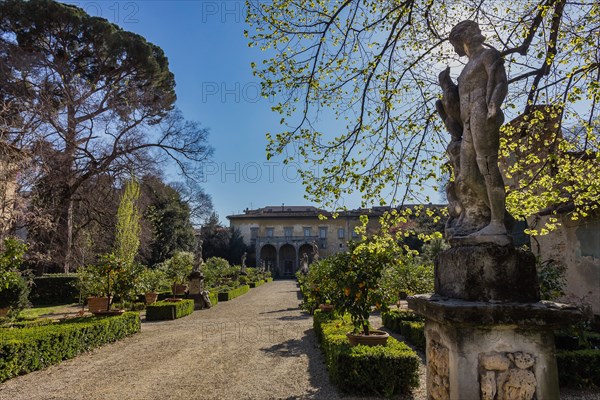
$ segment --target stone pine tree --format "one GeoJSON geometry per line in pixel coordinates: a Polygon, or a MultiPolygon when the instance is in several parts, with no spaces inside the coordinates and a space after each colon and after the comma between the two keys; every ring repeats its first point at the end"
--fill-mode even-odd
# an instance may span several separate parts
{"type": "Polygon", "coordinates": [[[132,265],[140,247],[140,234],[141,230],[140,223],[140,215],[137,204],[140,194],[140,186],[136,179],[132,177],[125,185],[117,213],[117,219],[115,239],[115,255],[128,265],[132,265]]]}
{"type": "Polygon", "coordinates": [[[478,22],[490,45],[500,51],[508,75],[509,93],[504,104],[506,119],[502,132],[501,151],[512,164],[505,170],[506,178],[516,181],[507,194],[507,205],[514,216],[526,216],[545,208],[570,204],[573,218],[582,217],[598,208],[600,201],[600,139],[600,5],[599,1],[535,0],[504,2],[493,0],[276,0],[268,2],[248,0],[249,44],[265,51],[265,61],[252,64],[256,75],[262,80],[263,95],[277,98],[272,110],[281,113],[281,129],[268,135],[267,157],[284,154],[287,162],[296,159],[309,165],[302,173],[309,199],[334,207],[343,195],[356,191],[362,192],[364,203],[431,201],[423,187],[437,186],[448,136],[434,108],[439,95],[438,74],[449,64],[455,80],[461,63],[448,41],[449,30],[460,21],[469,19],[478,22]],[[337,119],[334,132],[318,122],[337,119]]]}
{"type": "Polygon", "coordinates": [[[74,220],[74,209],[84,187],[101,174],[117,177],[125,171],[147,171],[154,163],[171,159],[190,177],[196,172],[194,166],[207,157],[212,150],[206,143],[207,131],[194,122],[186,121],[175,108],[175,81],[166,56],[160,48],[136,34],[126,31],[104,19],[88,15],[80,8],[47,0],[8,0],[0,2],[0,97],[10,117],[0,116],[0,137],[5,142],[28,151],[46,183],[53,187],[52,196],[46,207],[52,218],[52,236],[56,237],[55,248],[48,251],[56,263],[64,266],[65,272],[71,269],[73,249],[78,229],[74,220]]]}

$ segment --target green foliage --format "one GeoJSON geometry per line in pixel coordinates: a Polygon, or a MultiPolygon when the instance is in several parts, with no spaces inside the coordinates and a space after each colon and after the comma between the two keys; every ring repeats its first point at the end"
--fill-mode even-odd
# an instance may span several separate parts
{"type": "Polygon", "coordinates": [[[144,217],[150,223],[149,234],[153,239],[149,247],[145,249],[146,259],[149,265],[160,263],[174,256],[177,251],[192,251],[195,242],[193,226],[190,221],[191,214],[189,204],[183,200],[180,193],[171,185],[165,183],[158,177],[147,175],[141,181],[142,191],[148,204],[144,213],[144,217]]]}
{"type": "Polygon", "coordinates": [[[183,284],[187,282],[188,276],[192,271],[194,260],[194,253],[189,252],[178,251],[169,259],[162,263],[163,264],[159,267],[164,270],[167,278],[176,284],[183,284]]]}
{"type": "Polygon", "coordinates": [[[150,321],[165,320],[172,320],[184,317],[190,314],[194,311],[194,300],[182,300],[177,302],[161,301],[151,304],[146,306],[146,320],[150,321]]]}
{"type": "Polygon", "coordinates": [[[565,277],[566,270],[564,266],[553,260],[549,260],[541,262],[539,258],[536,261],[536,266],[540,291],[541,300],[556,300],[565,294],[564,291],[566,284],[566,275],[565,277]]]}
{"type": "Polygon", "coordinates": [[[218,300],[221,301],[228,301],[240,296],[248,292],[250,288],[250,286],[246,285],[244,285],[237,288],[229,290],[220,291],[218,294],[218,300]]]}
{"type": "Polygon", "coordinates": [[[303,296],[302,308],[312,313],[320,304],[329,304],[336,296],[336,290],[338,290],[336,283],[336,265],[343,265],[349,261],[349,255],[345,252],[341,252],[315,262],[310,266],[308,274],[304,275],[298,272],[297,277],[303,296]]]}
{"type": "Polygon", "coordinates": [[[23,263],[23,259],[24,255],[28,248],[28,246],[20,240],[16,238],[12,237],[6,237],[3,242],[3,250],[0,254],[0,272],[11,271],[18,271],[23,263]]]}
{"type": "Polygon", "coordinates": [[[276,0],[268,2],[250,0],[247,14],[249,45],[267,52],[268,59],[251,64],[255,74],[262,82],[262,94],[266,97],[276,96],[278,102],[271,108],[281,116],[281,131],[268,133],[267,158],[284,154],[286,163],[296,161],[308,167],[300,171],[308,198],[321,204],[337,206],[345,194],[361,191],[363,206],[394,201],[427,203],[431,200],[426,188],[437,190],[448,136],[440,118],[436,117],[435,104],[441,92],[436,77],[439,71],[436,66],[458,63],[457,56],[447,40],[452,26],[466,18],[477,20],[489,44],[499,49],[506,64],[510,89],[504,105],[507,122],[522,114],[526,126],[512,129],[512,138],[502,137],[501,152],[515,164],[505,169],[506,178],[515,180],[508,193],[507,206],[512,215],[529,216],[546,207],[569,203],[574,206],[573,218],[581,218],[599,206],[600,150],[598,108],[600,89],[598,82],[597,40],[590,33],[600,28],[600,6],[597,1],[574,3],[562,1],[530,0],[507,4],[492,0],[442,1],[420,0],[399,2],[379,1],[276,0]],[[326,115],[339,121],[334,132],[327,130],[323,110],[327,110],[326,115]]]}
{"type": "Polygon", "coordinates": [[[372,347],[360,345],[350,347],[345,334],[354,327],[347,318],[342,319],[324,315],[317,310],[314,319],[314,327],[324,352],[327,366],[332,381],[343,391],[350,394],[375,395],[390,397],[399,393],[406,393],[419,385],[418,370],[420,360],[416,353],[406,345],[390,337],[386,346],[376,346],[372,347]]]}
{"type": "Polygon", "coordinates": [[[22,374],[41,369],[102,345],[111,342],[118,340],[140,331],[140,319],[138,313],[129,312],[120,316],[110,317],[85,317],[44,326],[26,327],[19,329],[2,330],[0,337],[0,382],[22,374]]]}
{"type": "Polygon", "coordinates": [[[140,283],[140,287],[145,293],[150,292],[158,292],[162,289],[168,286],[167,282],[167,278],[166,274],[164,270],[159,268],[148,268],[144,268],[139,277],[140,283]]]}
{"type": "Polygon", "coordinates": [[[211,288],[222,286],[233,281],[237,280],[240,272],[240,266],[231,266],[226,259],[218,257],[211,257],[207,259],[202,267],[202,270],[205,276],[205,281],[206,287],[211,288]]]}
{"type": "Polygon", "coordinates": [[[424,331],[424,318],[408,310],[392,310],[388,312],[382,313],[382,320],[385,327],[396,333],[402,334],[407,342],[424,352],[426,345],[426,341],[424,331]]]}
{"type": "Polygon", "coordinates": [[[24,254],[27,249],[27,245],[17,239],[8,236],[3,243],[3,250],[0,254],[0,308],[10,307],[9,311],[12,316],[17,315],[23,309],[29,305],[28,297],[30,292],[29,283],[28,281],[19,270],[22,263],[24,254]]]}
{"type": "Polygon", "coordinates": [[[561,386],[583,388],[600,388],[600,374],[597,372],[600,371],[600,349],[573,350],[575,351],[560,350],[556,352],[556,356],[559,378],[559,382],[561,386]]]}
{"type": "Polygon", "coordinates": [[[33,278],[33,283],[29,297],[31,302],[36,305],[49,304],[61,304],[77,302],[78,294],[78,276],[74,274],[53,274],[33,278]]]}
{"type": "Polygon", "coordinates": [[[259,281],[254,281],[249,283],[249,287],[251,288],[255,288],[264,284],[266,282],[263,280],[257,280],[259,281]]]}
{"type": "Polygon", "coordinates": [[[115,239],[115,255],[126,264],[133,264],[140,245],[140,215],[136,203],[140,195],[140,184],[133,178],[126,183],[117,212],[117,219],[115,239]]]}

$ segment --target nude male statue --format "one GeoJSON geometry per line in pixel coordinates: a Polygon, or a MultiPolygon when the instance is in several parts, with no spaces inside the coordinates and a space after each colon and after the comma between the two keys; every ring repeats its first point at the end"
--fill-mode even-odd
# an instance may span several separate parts
{"type": "Polygon", "coordinates": [[[462,181],[490,208],[490,224],[469,236],[504,235],[508,234],[504,223],[505,209],[505,194],[504,184],[498,165],[499,129],[505,119],[500,107],[507,94],[508,86],[503,60],[496,49],[483,46],[484,38],[476,22],[467,20],[459,23],[451,30],[449,39],[459,57],[467,56],[469,60],[458,78],[458,88],[460,103],[460,117],[463,128],[460,156],[460,173],[462,181]],[[483,181],[479,178],[483,175],[483,181]]]}

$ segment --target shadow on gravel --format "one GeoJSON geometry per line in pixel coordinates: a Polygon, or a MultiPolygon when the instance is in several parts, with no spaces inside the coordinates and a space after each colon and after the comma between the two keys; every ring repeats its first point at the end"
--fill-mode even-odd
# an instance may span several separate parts
{"type": "Polygon", "coordinates": [[[286,400],[299,399],[324,399],[339,398],[337,390],[329,381],[324,359],[317,344],[316,338],[313,329],[304,330],[302,337],[288,340],[260,350],[269,354],[282,357],[298,357],[304,355],[308,357],[309,364],[308,371],[310,375],[309,379],[313,389],[301,396],[294,396],[286,398],[286,400]]]}
{"type": "Polygon", "coordinates": [[[311,318],[311,316],[307,314],[301,314],[303,315],[291,316],[285,316],[277,318],[277,320],[286,321],[299,321],[306,320],[311,318]]]}
{"type": "Polygon", "coordinates": [[[298,307],[289,307],[285,309],[274,310],[270,311],[261,312],[258,314],[269,314],[286,312],[293,311],[297,311],[301,309],[298,307]]]}

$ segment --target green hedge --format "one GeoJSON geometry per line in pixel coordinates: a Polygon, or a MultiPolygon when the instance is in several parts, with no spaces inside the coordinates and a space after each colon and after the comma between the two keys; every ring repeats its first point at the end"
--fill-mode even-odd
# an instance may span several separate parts
{"type": "Polygon", "coordinates": [[[129,312],[120,316],[108,317],[84,317],[50,325],[18,329],[0,329],[0,382],[22,374],[41,369],[102,345],[106,343],[115,341],[140,331],[140,319],[138,313],[129,312]]]}
{"type": "Polygon", "coordinates": [[[218,292],[210,292],[209,290],[209,298],[211,302],[211,305],[214,306],[218,304],[219,298],[218,292]]]}
{"type": "Polygon", "coordinates": [[[264,284],[266,282],[263,280],[258,280],[260,281],[251,282],[249,283],[249,287],[251,288],[255,288],[264,284]]]}
{"type": "Polygon", "coordinates": [[[316,309],[314,319],[314,328],[324,353],[331,380],[343,391],[347,393],[356,394],[392,396],[398,393],[406,393],[419,385],[418,369],[420,360],[417,354],[405,344],[390,337],[386,346],[376,346],[372,347],[360,345],[351,347],[345,333],[352,330],[352,325],[348,319],[337,318],[331,313],[325,314],[316,309]]]}
{"type": "Polygon", "coordinates": [[[409,310],[392,310],[382,314],[382,320],[385,327],[396,333],[400,333],[404,337],[406,341],[422,351],[425,351],[426,345],[426,341],[424,331],[424,318],[421,316],[409,310]]]}
{"type": "Polygon", "coordinates": [[[234,289],[227,291],[218,293],[218,301],[226,301],[231,300],[248,292],[250,288],[250,286],[246,285],[244,285],[234,289]]]}
{"type": "Polygon", "coordinates": [[[557,351],[556,355],[559,377],[560,386],[583,388],[589,388],[600,387],[600,349],[584,349],[571,351],[561,350],[557,351]]]}
{"type": "Polygon", "coordinates": [[[77,287],[77,276],[74,274],[55,274],[51,275],[46,275],[39,277],[34,277],[29,299],[34,305],[62,304],[77,302],[79,298],[77,287]]]}
{"type": "Polygon", "coordinates": [[[270,277],[265,279],[265,283],[268,283],[273,281],[273,279],[274,278],[270,277]]]}
{"type": "Polygon", "coordinates": [[[27,320],[13,321],[9,319],[4,319],[6,320],[0,322],[0,328],[28,328],[53,324],[59,322],[49,318],[37,318],[39,319],[27,320]]]}
{"type": "Polygon", "coordinates": [[[174,320],[191,314],[194,310],[194,300],[183,300],[178,302],[159,301],[157,302],[146,306],[146,321],[169,320],[174,320]]]}

